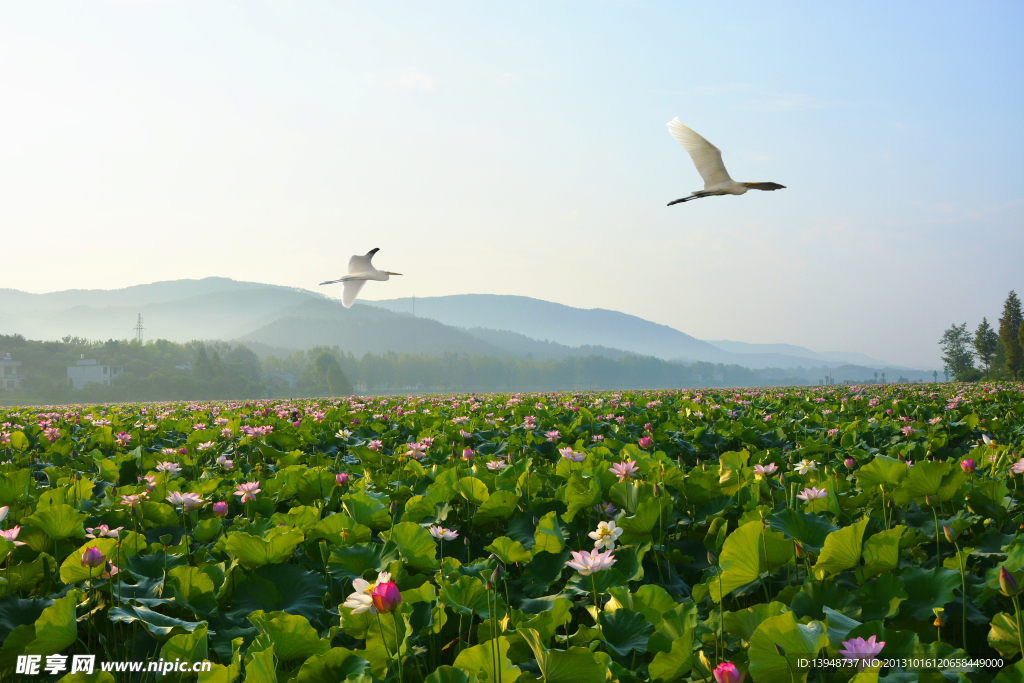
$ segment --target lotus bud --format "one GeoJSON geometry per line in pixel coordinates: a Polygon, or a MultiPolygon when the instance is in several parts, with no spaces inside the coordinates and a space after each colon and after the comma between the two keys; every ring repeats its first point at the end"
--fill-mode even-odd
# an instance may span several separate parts
{"type": "Polygon", "coordinates": [[[498,564],[492,573],[490,577],[490,581],[496,585],[503,579],[504,571],[502,565],[498,564]]]}
{"type": "Polygon", "coordinates": [[[847,458],[843,461],[846,467],[851,469],[855,467],[856,465],[856,461],[852,458],[847,458]]]}
{"type": "Polygon", "coordinates": [[[401,604],[401,594],[394,582],[388,580],[388,582],[377,585],[371,590],[371,596],[374,606],[378,612],[388,613],[394,610],[401,604]]]}
{"type": "Polygon", "coordinates": [[[336,484],[340,486],[344,486],[349,482],[350,475],[346,472],[336,474],[336,484]]]}
{"type": "Polygon", "coordinates": [[[779,645],[776,642],[775,647],[775,648],[778,654],[781,656],[785,657],[785,652],[783,648],[779,645]]]}
{"type": "Polygon", "coordinates": [[[960,462],[960,466],[963,470],[965,472],[969,474],[973,474],[975,470],[975,463],[973,459],[967,459],[960,462]]]}
{"type": "Polygon", "coordinates": [[[717,683],[740,683],[745,676],[738,671],[736,666],[731,662],[722,662],[717,666],[713,672],[714,677],[717,683]]]}
{"type": "Polygon", "coordinates": [[[958,537],[958,533],[948,526],[943,524],[942,529],[944,534],[946,538],[950,543],[954,543],[958,537]]]}
{"type": "Polygon", "coordinates": [[[795,542],[795,553],[798,558],[803,559],[807,554],[805,550],[803,549],[801,544],[795,542]]]}
{"type": "Polygon", "coordinates": [[[395,515],[398,511],[398,504],[396,501],[392,501],[390,505],[390,511],[391,515],[395,515]]]}
{"type": "Polygon", "coordinates": [[[933,498],[929,495],[926,494],[925,499],[926,504],[930,507],[935,507],[935,503],[933,498]]]}
{"type": "Polygon", "coordinates": [[[653,495],[656,497],[660,496],[661,490],[658,484],[654,484],[653,487],[653,495]]]}
{"type": "Polygon", "coordinates": [[[1020,591],[1020,590],[1016,581],[1010,572],[1004,566],[1000,566],[999,581],[1001,592],[1004,595],[1008,597],[1015,597],[1020,591]]]}
{"type": "Polygon", "coordinates": [[[213,508],[213,512],[216,517],[220,518],[224,518],[227,514],[228,510],[228,506],[226,502],[221,501],[214,503],[213,508]]]}
{"type": "Polygon", "coordinates": [[[106,559],[103,553],[99,548],[93,546],[86,549],[81,556],[81,565],[90,569],[98,567],[104,564],[106,559]]]}
{"type": "Polygon", "coordinates": [[[717,563],[717,559],[714,554],[709,551],[707,553],[707,558],[709,565],[715,566],[717,563]]]}

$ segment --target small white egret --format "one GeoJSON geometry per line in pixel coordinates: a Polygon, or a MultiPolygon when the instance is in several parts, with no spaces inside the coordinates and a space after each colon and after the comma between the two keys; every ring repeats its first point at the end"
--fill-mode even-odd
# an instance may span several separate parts
{"type": "Polygon", "coordinates": [[[339,279],[320,283],[322,285],[343,282],[343,291],[342,302],[344,307],[351,308],[358,294],[367,280],[381,281],[388,281],[391,275],[402,275],[398,273],[378,270],[372,266],[371,260],[380,248],[375,248],[364,255],[355,255],[350,258],[348,269],[348,275],[339,279]]]}
{"type": "Polygon", "coordinates": [[[672,201],[667,206],[709,196],[731,195],[741,195],[752,189],[772,191],[786,187],[773,182],[738,182],[731,179],[722,160],[721,151],[701,136],[681,122],[677,117],[667,124],[671,134],[689,154],[698,171],[705,183],[705,189],[693,192],[690,196],[672,201]]]}

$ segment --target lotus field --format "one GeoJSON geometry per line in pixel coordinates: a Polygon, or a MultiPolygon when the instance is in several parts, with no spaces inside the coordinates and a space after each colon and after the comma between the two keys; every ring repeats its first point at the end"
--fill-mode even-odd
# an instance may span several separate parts
{"type": "Polygon", "coordinates": [[[744,390],[434,396],[22,408],[0,413],[0,641],[0,680],[177,680],[272,682],[584,683],[658,681],[776,682],[819,681],[1023,681],[1020,591],[1024,586],[1024,458],[1024,387],[1020,384],[916,384],[744,390]],[[208,672],[195,673],[102,673],[100,662],[162,661],[212,663],[208,672]],[[46,664],[94,654],[97,672],[89,675],[46,664]],[[30,654],[40,663],[38,672],[24,669],[30,654]]]}

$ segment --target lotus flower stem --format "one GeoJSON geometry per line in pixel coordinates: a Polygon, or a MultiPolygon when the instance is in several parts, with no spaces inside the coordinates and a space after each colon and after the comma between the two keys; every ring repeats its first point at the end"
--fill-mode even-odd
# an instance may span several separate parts
{"type": "Polygon", "coordinates": [[[1022,633],[1021,614],[1018,595],[1014,595],[1012,599],[1015,610],[1015,620],[1017,625],[1018,637],[1018,642],[1022,653],[1024,653],[1024,633],[1022,633]]]}
{"type": "Polygon", "coordinates": [[[402,634],[403,635],[399,636],[399,624],[396,609],[391,612],[395,624],[396,636],[396,656],[399,673],[399,682],[403,682],[403,665],[401,651],[401,647],[402,643],[405,639],[404,635],[405,631],[403,623],[401,630],[402,634]]]}

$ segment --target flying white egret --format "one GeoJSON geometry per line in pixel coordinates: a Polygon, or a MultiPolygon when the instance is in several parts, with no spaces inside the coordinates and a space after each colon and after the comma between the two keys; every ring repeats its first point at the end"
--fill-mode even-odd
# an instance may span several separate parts
{"type": "Polygon", "coordinates": [[[720,150],[684,124],[677,117],[667,124],[671,134],[689,154],[698,171],[705,183],[705,189],[693,192],[690,196],[672,201],[667,206],[709,196],[731,195],[741,195],[752,189],[772,191],[786,187],[773,182],[738,182],[731,179],[724,165],[720,150]]]}
{"type": "Polygon", "coordinates": [[[380,248],[375,248],[364,255],[353,255],[350,259],[348,267],[348,275],[339,279],[320,283],[322,285],[343,282],[343,291],[342,302],[344,307],[350,308],[367,280],[382,281],[388,281],[391,275],[402,275],[398,273],[378,270],[372,266],[371,260],[380,248]]]}

